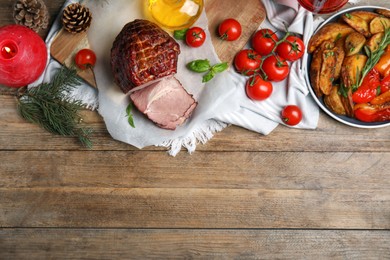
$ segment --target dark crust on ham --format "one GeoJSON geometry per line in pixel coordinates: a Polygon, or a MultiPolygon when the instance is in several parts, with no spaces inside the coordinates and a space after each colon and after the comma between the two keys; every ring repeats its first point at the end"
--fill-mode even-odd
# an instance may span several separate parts
{"type": "Polygon", "coordinates": [[[125,25],[114,41],[111,51],[111,67],[115,82],[121,89],[125,93],[139,86],[147,84],[149,82],[177,73],[177,66],[178,56],[180,52],[180,46],[170,35],[155,24],[147,20],[137,19],[125,25]]]}

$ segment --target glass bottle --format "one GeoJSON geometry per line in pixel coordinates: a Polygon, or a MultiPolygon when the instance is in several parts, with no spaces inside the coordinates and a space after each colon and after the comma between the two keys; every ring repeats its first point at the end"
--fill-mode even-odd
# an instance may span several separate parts
{"type": "Polygon", "coordinates": [[[145,4],[146,16],[150,19],[166,29],[175,30],[183,29],[192,26],[202,13],[204,2],[203,0],[145,0],[145,4]]]}

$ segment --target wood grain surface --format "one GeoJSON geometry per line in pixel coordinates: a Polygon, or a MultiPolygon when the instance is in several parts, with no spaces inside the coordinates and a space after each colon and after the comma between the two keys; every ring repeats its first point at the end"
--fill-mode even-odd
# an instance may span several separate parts
{"type": "MultiPolygon", "coordinates": [[[[231,125],[206,144],[198,146],[194,154],[190,155],[183,151],[176,157],[167,156],[163,148],[150,147],[140,150],[112,139],[107,132],[102,118],[94,111],[83,110],[84,124],[93,129],[94,149],[88,150],[80,146],[75,139],[55,136],[21,119],[16,110],[15,89],[0,87],[0,259],[267,259],[390,259],[390,128],[360,129],[349,127],[337,122],[321,112],[317,130],[301,130],[280,126],[267,137],[231,125]]],[[[12,0],[0,0],[0,26],[12,23],[12,0]]],[[[46,1],[53,20],[63,4],[63,0],[46,1]]],[[[361,4],[371,4],[390,7],[388,0],[362,0],[361,4]]],[[[40,33],[43,38],[48,30],[40,33]]]]}

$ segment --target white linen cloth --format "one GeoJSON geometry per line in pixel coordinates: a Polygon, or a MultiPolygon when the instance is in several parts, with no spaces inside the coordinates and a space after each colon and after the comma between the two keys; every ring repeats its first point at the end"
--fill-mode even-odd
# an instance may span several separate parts
{"type": "MultiPolygon", "coordinates": [[[[221,121],[240,126],[253,131],[266,135],[268,134],[282,122],[280,114],[284,106],[290,104],[297,105],[301,108],[303,115],[302,121],[293,128],[316,129],[319,116],[319,109],[312,98],[309,94],[308,86],[305,80],[306,66],[303,61],[304,59],[291,63],[290,69],[290,73],[287,79],[281,82],[272,82],[273,86],[273,92],[270,98],[263,101],[252,101],[246,97],[244,86],[247,78],[233,71],[231,73],[237,85],[238,83],[237,95],[240,100],[240,110],[229,114],[225,114],[217,118],[221,121]]],[[[313,19],[313,15],[302,7],[298,5],[297,1],[285,0],[263,0],[267,15],[267,19],[261,24],[259,28],[269,28],[275,31],[284,32],[287,28],[289,32],[295,33],[302,36],[305,44],[307,44],[316,26],[313,19]]],[[[249,41],[246,48],[251,48],[249,41]]]]}
{"type": "MultiPolygon", "coordinates": [[[[95,1],[87,1],[83,2],[91,9],[93,15],[98,18],[94,19],[88,35],[92,49],[96,52],[98,59],[95,70],[99,91],[85,84],[76,88],[72,94],[74,98],[80,100],[89,108],[97,110],[103,117],[108,130],[114,139],[122,141],[140,148],[151,145],[164,146],[168,148],[171,155],[176,155],[183,146],[190,152],[194,151],[198,142],[206,143],[212,137],[214,133],[223,129],[230,123],[263,134],[268,134],[281,123],[280,113],[283,107],[288,104],[295,104],[301,107],[304,116],[302,121],[295,128],[313,129],[317,127],[318,117],[318,108],[310,97],[304,77],[305,65],[301,61],[293,62],[288,80],[274,84],[274,92],[269,99],[259,102],[252,101],[246,96],[244,88],[247,78],[235,72],[233,67],[229,71],[219,74],[207,84],[201,84],[201,75],[188,72],[184,67],[186,63],[194,59],[207,58],[213,63],[220,62],[208,37],[204,45],[196,50],[192,49],[181,43],[182,53],[179,57],[178,72],[177,77],[194,97],[198,100],[199,104],[194,114],[186,124],[175,131],[164,130],[157,127],[137,111],[133,111],[136,128],[131,128],[127,122],[125,111],[129,100],[113,82],[109,65],[109,55],[113,40],[125,23],[136,18],[143,18],[139,12],[142,1],[108,0],[106,4],[99,4],[95,1]]],[[[290,5],[296,1],[284,0],[263,0],[267,13],[268,19],[258,28],[270,28],[280,30],[285,30],[284,24],[288,25],[289,31],[302,35],[306,44],[315,27],[312,14],[300,7],[290,5]]],[[[45,73],[33,85],[50,80],[55,69],[62,65],[50,58],[45,73]]],[[[45,41],[49,49],[56,34],[61,27],[60,15],[53,25],[45,41]]],[[[205,28],[208,35],[206,15],[205,11],[195,25],[205,28]]],[[[66,0],[64,6],[79,0],[66,0]]]]}

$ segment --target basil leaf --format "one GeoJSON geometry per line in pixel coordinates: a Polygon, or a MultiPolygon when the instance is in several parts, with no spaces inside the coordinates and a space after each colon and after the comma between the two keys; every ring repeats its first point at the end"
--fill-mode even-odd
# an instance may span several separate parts
{"type": "Polygon", "coordinates": [[[132,116],[133,115],[129,115],[128,117],[128,121],[129,125],[133,128],[135,128],[134,120],[132,116]]]}
{"type": "Polygon", "coordinates": [[[220,63],[213,66],[212,69],[215,73],[219,73],[225,71],[228,67],[228,63],[226,62],[222,63],[220,63]]]}
{"type": "Polygon", "coordinates": [[[204,83],[210,81],[215,75],[215,73],[211,70],[203,76],[202,82],[204,83]]]}
{"type": "Polygon", "coordinates": [[[177,30],[175,30],[173,34],[175,39],[180,40],[185,40],[187,31],[188,31],[188,27],[187,29],[177,30]]]}
{"type": "Polygon", "coordinates": [[[205,59],[204,60],[198,59],[200,60],[195,60],[187,64],[187,68],[195,72],[200,73],[208,71],[211,67],[209,60],[205,59]]]}
{"type": "Polygon", "coordinates": [[[131,127],[135,128],[135,126],[133,116],[131,112],[133,107],[131,102],[130,102],[126,109],[126,114],[128,118],[128,122],[131,127]]]}
{"type": "Polygon", "coordinates": [[[128,117],[131,113],[132,107],[132,103],[130,102],[126,109],[126,114],[128,117]]]}

